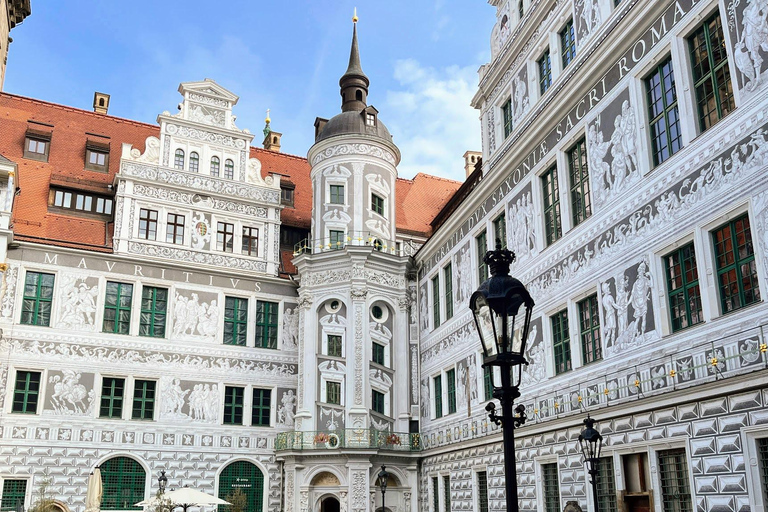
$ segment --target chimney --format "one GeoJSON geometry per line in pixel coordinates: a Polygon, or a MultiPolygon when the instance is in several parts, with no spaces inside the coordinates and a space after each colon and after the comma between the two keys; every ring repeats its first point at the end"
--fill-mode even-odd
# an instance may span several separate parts
{"type": "Polygon", "coordinates": [[[264,149],[275,152],[280,152],[281,145],[280,142],[282,134],[274,131],[269,131],[271,132],[267,133],[264,139],[263,144],[264,149]]]}
{"type": "Polygon", "coordinates": [[[467,178],[475,170],[475,166],[481,158],[481,152],[475,151],[466,151],[463,156],[465,163],[465,172],[467,178]]]}
{"type": "Polygon", "coordinates": [[[107,115],[108,111],[109,103],[110,99],[110,95],[105,93],[95,92],[94,97],[93,106],[94,112],[107,115]]]}

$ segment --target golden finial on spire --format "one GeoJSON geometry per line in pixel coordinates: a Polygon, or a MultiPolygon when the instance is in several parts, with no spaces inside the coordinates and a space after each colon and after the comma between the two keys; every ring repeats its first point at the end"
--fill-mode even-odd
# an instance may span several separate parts
{"type": "Polygon", "coordinates": [[[267,114],[265,120],[266,123],[270,123],[271,122],[270,115],[270,109],[267,109],[267,114]]]}
{"type": "Polygon", "coordinates": [[[353,23],[357,23],[358,21],[358,17],[356,12],[356,8],[355,6],[354,11],[353,17],[352,19],[353,23]]]}

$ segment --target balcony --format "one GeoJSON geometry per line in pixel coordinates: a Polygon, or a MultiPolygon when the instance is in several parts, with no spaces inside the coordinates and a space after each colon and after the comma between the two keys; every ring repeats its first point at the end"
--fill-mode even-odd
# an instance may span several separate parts
{"type": "Polygon", "coordinates": [[[349,231],[340,236],[314,239],[305,239],[295,245],[293,255],[296,256],[303,254],[307,254],[329,252],[343,249],[348,246],[363,247],[371,247],[378,252],[382,252],[399,256],[412,256],[418,248],[412,241],[406,241],[402,243],[391,240],[387,240],[372,232],[356,231],[349,231]]]}
{"type": "Polygon", "coordinates": [[[277,434],[275,445],[276,451],[305,450],[371,449],[405,452],[417,452],[421,450],[421,444],[420,433],[398,433],[382,432],[370,429],[338,429],[331,431],[302,431],[282,432],[277,434]]]}

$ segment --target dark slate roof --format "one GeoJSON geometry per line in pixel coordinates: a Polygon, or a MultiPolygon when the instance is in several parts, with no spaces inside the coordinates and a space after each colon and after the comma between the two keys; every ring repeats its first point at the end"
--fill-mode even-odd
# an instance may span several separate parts
{"type": "Polygon", "coordinates": [[[377,116],[376,122],[376,126],[367,126],[365,122],[365,117],[361,111],[350,111],[340,113],[329,120],[318,135],[316,139],[316,143],[329,138],[340,135],[358,134],[362,135],[375,136],[383,139],[388,142],[392,143],[392,136],[386,127],[377,116]]]}

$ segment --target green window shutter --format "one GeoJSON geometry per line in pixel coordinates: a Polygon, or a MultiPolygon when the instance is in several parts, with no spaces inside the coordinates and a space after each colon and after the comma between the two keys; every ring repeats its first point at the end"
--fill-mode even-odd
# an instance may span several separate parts
{"type": "Polygon", "coordinates": [[[35,272],[27,272],[25,278],[25,282],[21,318],[21,323],[26,325],[49,326],[50,321],[54,283],[54,275],[50,274],[35,272]]]}
{"type": "Polygon", "coordinates": [[[477,473],[478,493],[478,504],[479,512],[489,512],[488,492],[487,471],[481,471],[477,473]]]}
{"type": "MultiPolygon", "coordinates": [[[[218,497],[227,501],[231,501],[231,497],[237,490],[241,490],[246,496],[246,505],[244,509],[247,512],[260,512],[263,510],[264,496],[264,476],[261,470],[255,465],[246,461],[236,461],[226,466],[219,477],[219,484],[218,497]]],[[[229,506],[220,506],[219,510],[223,512],[229,509],[229,506]]]]}
{"type": "Polygon", "coordinates": [[[749,219],[746,214],[716,229],[712,234],[715,251],[717,272],[722,312],[724,314],[741,308],[747,305],[760,301],[760,293],[749,219]]]}
{"type": "Polygon", "coordinates": [[[225,388],[224,415],[223,424],[239,425],[243,424],[244,390],[242,387],[237,387],[227,386],[225,388]]]}
{"type": "Polygon", "coordinates": [[[693,512],[692,502],[688,480],[688,473],[686,453],[684,449],[675,449],[673,450],[663,450],[658,452],[659,468],[659,472],[661,487],[661,500],[664,511],[677,512],[693,512]]]}
{"type": "Polygon", "coordinates": [[[18,510],[23,510],[26,493],[27,481],[25,480],[3,479],[2,495],[0,501],[0,511],[5,512],[14,512],[18,510]]]}
{"type": "Polygon", "coordinates": [[[124,395],[125,379],[106,377],[102,378],[102,389],[100,405],[100,417],[105,418],[121,418],[122,414],[123,400],[124,395]]]}
{"type": "Polygon", "coordinates": [[[376,363],[382,365],[386,365],[385,356],[385,347],[382,345],[374,342],[372,345],[372,360],[376,363]]]}
{"type": "Polygon", "coordinates": [[[444,295],[446,307],[446,320],[452,318],[453,314],[453,301],[452,278],[452,265],[448,264],[443,270],[445,289],[444,295]]]}
{"type": "Polygon", "coordinates": [[[549,169],[541,176],[543,195],[545,230],[547,245],[552,244],[562,236],[562,229],[560,211],[559,189],[557,175],[557,167],[554,166],[549,169]]]}
{"type": "Polygon", "coordinates": [[[270,426],[271,408],[271,389],[253,389],[252,416],[252,425],[257,426],[270,426]]]}
{"type": "Polygon", "coordinates": [[[248,303],[247,299],[232,297],[225,297],[225,312],[223,340],[224,344],[245,346],[246,342],[248,303]]]}
{"type": "Polygon", "coordinates": [[[140,464],[133,459],[125,457],[116,457],[103,462],[100,467],[103,487],[103,492],[101,510],[142,510],[142,507],[137,507],[133,505],[145,499],[146,473],[140,464]]]}
{"type": "Polygon", "coordinates": [[[442,392],[442,379],[440,375],[433,378],[434,385],[435,401],[435,417],[438,418],[442,417],[443,413],[442,392]]]}
{"type": "Polygon", "coordinates": [[[164,288],[150,287],[142,287],[142,296],[139,335],[141,336],[161,338],[165,336],[166,318],[168,295],[168,290],[164,288]]]}
{"type": "Polygon", "coordinates": [[[447,387],[448,409],[448,414],[455,413],[457,409],[456,396],[456,376],[455,369],[451,369],[446,372],[447,387]]]}
{"type": "Polygon", "coordinates": [[[132,411],[132,419],[145,420],[152,420],[154,416],[154,410],[156,387],[156,381],[140,380],[136,380],[134,383],[133,406],[132,411]]]}
{"type": "Polygon", "coordinates": [[[26,414],[36,414],[40,390],[41,372],[17,371],[12,409],[12,412],[26,414]]]}
{"type": "Polygon", "coordinates": [[[488,266],[484,261],[484,257],[487,252],[487,240],[486,231],[484,231],[476,237],[476,244],[478,263],[478,283],[481,284],[488,279],[488,266]]]}
{"type": "Polygon", "coordinates": [[[586,364],[602,359],[602,354],[600,333],[599,312],[597,296],[596,294],[578,303],[579,314],[580,334],[583,362],[586,364]]]}
{"type": "Polygon", "coordinates": [[[335,357],[342,357],[342,335],[327,335],[327,355],[335,357]]]}
{"type": "Polygon", "coordinates": [[[693,242],[665,256],[664,260],[671,321],[672,325],[672,331],[675,332],[703,321],[701,297],[698,278],[698,273],[693,242]]]}
{"type": "Polygon", "coordinates": [[[380,414],[386,414],[385,409],[385,395],[377,390],[372,390],[372,410],[380,414]]]}
{"type": "Polygon", "coordinates": [[[256,347],[273,349],[277,349],[278,321],[278,304],[273,302],[261,301],[257,301],[256,316],[256,347]]]}
{"type": "Polygon", "coordinates": [[[590,186],[587,159],[586,142],[583,137],[567,154],[568,164],[570,174],[572,217],[574,226],[579,224],[591,216],[590,186]]]}
{"type": "Polygon", "coordinates": [[[433,306],[433,329],[439,327],[440,323],[440,296],[439,275],[436,275],[432,280],[433,306]]]}
{"type": "Polygon", "coordinates": [[[131,318],[133,288],[132,284],[113,282],[107,282],[105,297],[103,332],[121,334],[129,334],[131,318]]]}
{"type": "Polygon", "coordinates": [[[553,342],[555,365],[555,373],[558,374],[571,370],[572,366],[570,354],[570,343],[568,323],[568,317],[567,310],[562,310],[551,317],[553,336],[553,342]]]}

